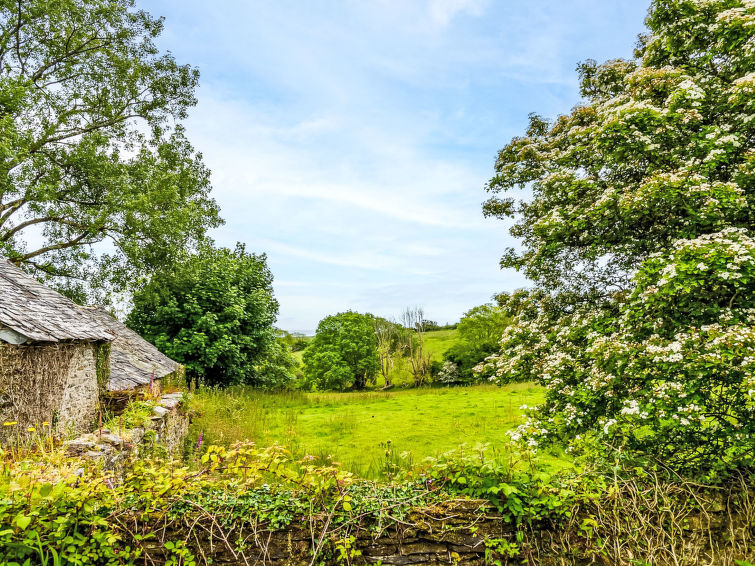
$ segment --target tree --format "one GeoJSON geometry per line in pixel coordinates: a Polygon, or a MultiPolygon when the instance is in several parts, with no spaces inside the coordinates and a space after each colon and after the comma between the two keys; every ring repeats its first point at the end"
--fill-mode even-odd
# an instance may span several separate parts
{"type": "Polygon", "coordinates": [[[678,238],[691,238],[732,225],[752,226],[752,195],[744,181],[752,171],[752,79],[753,55],[747,46],[751,36],[752,8],[739,1],[720,0],[698,5],[688,0],[654,1],[647,20],[650,32],[640,37],[635,59],[610,61],[601,65],[589,60],[579,66],[583,104],[552,122],[532,114],[526,135],[512,140],[498,155],[496,174],[487,187],[494,196],[483,206],[486,214],[504,218],[519,217],[511,233],[523,241],[523,252],[508,250],[501,265],[521,269],[544,289],[607,297],[632,288],[631,274],[650,254],[666,248],[678,238]],[[530,186],[535,197],[527,201],[497,195],[530,186]]]}
{"type": "Polygon", "coordinates": [[[480,376],[476,375],[475,368],[489,356],[499,350],[499,342],[505,329],[509,324],[511,319],[503,307],[491,304],[484,304],[472,308],[463,315],[457,327],[460,339],[443,354],[443,360],[454,366],[454,371],[449,371],[450,366],[444,365],[444,376],[442,380],[446,383],[470,384],[480,380],[480,376]]]}
{"type": "Polygon", "coordinates": [[[274,342],[269,352],[258,362],[254,365],[255,385],[270,390],[282,390],[291,388],[295,383],[300,373],[298,360],[290,354],[292,351],[286,343],[279,340],[274,342]]]}
{"type": "Polygon", "coordinates": [[[464,313],[457,327],[460,337],[471,344],[480,346],[490,344],[496,344],[500,339],[504,329],[509,324],[510,320],[502,308],[489,303],[482,305],[476,306],[464,313]]]}
{"type": "MultiPolygon", "coordinates": [[[[278,304],[273,294],[272,275],[267,265],[265,255],[249,254],[241,243],[233,250],[203,244],[197,253],[191,254],[168,271],[160,271],[153,276],[149,283],[134,294],[134,306],[126,323],[169,356],[186,365],[188,377],[209,385],[250,384],[260,386],[277,386],[282,376],[269,377],[271,359],[284,355],[275,349],[276,333],[273,326],[278,312],[278,304]]],[[[284,372],[292,367],[282,367],[284,372]]]]}
{"type": "Polygon", "coordinates": [[[755,194],[755,51],[752,43],[755,9],[743,0],[654,0],[647,19],[648,33],[641,36],[633,61],[589,62],[579,65],[583,103],[552,123],[533,115],[525,136],[514,139],[500,152],[485,212],[500,217],[518,216],[512,233],[523,240],[522,253],[508,250],[501,265],[522,269],[538,286],[504,334],[501,354],[486,367],[503,381],[534,375],[547,387],[546,402],[516,434],[534,445],[551,442],[588,443],[599,451],[609,447],[630,457],[651,458],[684,473],[711,473],[755,463],[755,382],[753,378],[755,307],[755,243],[753,239],[755,194]],[[532,198],[526,202],[499,195],[524,186],[532,187],[532,198]]]}
{"type": "Polygon", "coordinates": [[[404,353],[409,359],[415,387],[421,386],[429,376],[430,370],[430,355],[426,353],[424,348],[425,330],[425,324],[424,312],[421,307],[405,308],[401,316],[400,322],[404,329],[401,333],[400,338],[400,343],[404,353]]]}
{"type": "Polygon", "coordinates": [[[384,379],[384,385],[386,389],[392,386],[392,381],[391,377],[397,357],[400,357],[400,340],[402,328],[396,323],[381,317],[374,317],[374,330],[377,342],[377,348],[380,371],[384,379]]]}
{"type": "Polygon", "coordinates": [[[209,172],[186,138],[181,123],[194,103],[199,72],[188,65],[179,65],[170,54],[161,53],[153,43],[163,29],[163,21],[135,8],[133,0],[63,0],[58,2],[27,0],[0,5],[0,254],[79,299],[93,289],[122,289],[156,268],[168,266],[182,251],[200,242],[208,228],[219,225],[217,204],[210,197],[209,172]]]}
{"type": "Polygon", "coordinates": [[[348,311],[325,317],[318,325],[315,336],[304,352],[303,357],[305,375],[308,381],[320,389],[333,389],[344,390],[349,388],[362,389],[374,378],[379,369],[378,349],[374,326],[374,316],[348,311]]]}

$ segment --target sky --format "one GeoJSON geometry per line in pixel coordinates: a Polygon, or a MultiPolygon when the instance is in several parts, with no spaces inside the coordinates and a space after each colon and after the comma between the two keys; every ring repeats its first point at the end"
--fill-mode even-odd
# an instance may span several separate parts
{"type": "Polygon", "coordinates": [[[212,171],[213,191],[226,223],[211,234],[220,246],[244,242],[248,251],[267,254],[280,311],[277,327],[311,334],[322,317],[349,309],[393,318],[405,307],[423,306],[427,318],[443,323],[456,321],[471,307],[490,301],[493,294],[529,286],[522,274],[498,267],[503,250],[518,243],[508,235],[508,222],[483,217],[481,209],[498,151],[514,136],[522,134],[531,111],[550,118],[569,111],[579,100],[576,65],[580,61],[630,57],[647,10],[648,0],[377,0],[365,1],[268,0],[137,0],[138,6],[166,20],[158,45],[201,71],[198,103],[186,121],[187,135],[212,171]]]}

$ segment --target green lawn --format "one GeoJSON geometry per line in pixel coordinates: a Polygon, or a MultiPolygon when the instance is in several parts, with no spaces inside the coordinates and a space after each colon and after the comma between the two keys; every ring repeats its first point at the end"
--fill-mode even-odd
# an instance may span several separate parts
{"type": "MultiPolygon", "coordinates": [[[[420,463],[425,457],[441,454],[464,445],[469,449],[482,442],[505,451],[508,441],[507,431],[522,421],[521,404],[534,405],[542,401],[542,390],[533,384],[515,384],[500,388],[492,385],[452,388],[399,389],[384,392],[344,393],[290,393],[272,394],[241,387],[221,391],[213,390],[201,391],[192,398],[191,406],[198,414],[192,425],[194,438],[202,432],[207,443],[228,443],[248,438],[264,446],[276,442],[287,447],[298,457],[311,454],[318,462],[339,461],[346,469],[366,477],[378,477],[386,456],[386,448],[390,448],[392,458],[404,466],[420,463]]],[[[544,464],[556,464],[558,456],[542,455],[544,464]]]]}

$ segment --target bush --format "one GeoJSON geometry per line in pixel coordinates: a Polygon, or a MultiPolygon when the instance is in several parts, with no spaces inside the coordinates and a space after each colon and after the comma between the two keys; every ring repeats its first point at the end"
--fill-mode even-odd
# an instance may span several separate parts
{"type": "Polygon", "coordinates": [[[280,349],[275,348],[276,338],[273,326],[278,312],[278,304],[273,294],[272,277],[264,256],[247,253],[243,245],[238,244],[234,250],[213,247],[207,243],[168,272],[157,272],[148,284],[135,293],[133,308],[126,323],[169,356],[186,365],[187,377],[211,385],[251,384],[264,385],[271,381],[278,383],[291,366],[280,349]],[[265,376],[262,372],[273,372],[274,377],[265,376]],[[282,364],[275,369],[275,359],[282,364]]]}

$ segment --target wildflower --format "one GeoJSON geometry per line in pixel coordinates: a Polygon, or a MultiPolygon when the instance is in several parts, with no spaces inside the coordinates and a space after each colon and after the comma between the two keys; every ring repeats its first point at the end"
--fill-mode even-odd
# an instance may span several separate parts
{"type": "Polygon", "coordinates": [[[50,425],[51,424],[47,421],[45,421],[42,423],[43,427],[49,427],[50,425]]]}
{"type": "Polygon", "coordinates": [[[33,432],[37,429],[34,427],[28,427],[27,430],[27,432],[33,432]]]}
{"type": "Polygon", "coordinates": [[[14,426],[18,424],[17,421],[7,421],[3,423],[3,426],[14,426]]]}

